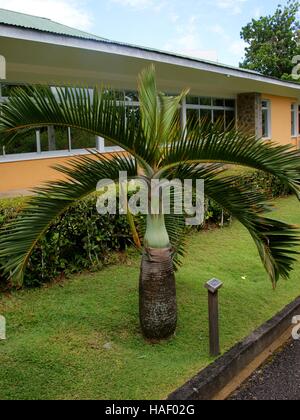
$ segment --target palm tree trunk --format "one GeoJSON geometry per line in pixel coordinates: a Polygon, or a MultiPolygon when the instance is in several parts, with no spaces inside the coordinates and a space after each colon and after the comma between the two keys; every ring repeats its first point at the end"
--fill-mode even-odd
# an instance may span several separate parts
{"type": "Polygon", "coordinates": [[[146,247],[142,260],[140,276],[140,288],[139,292],[140,302],[140,321],[143,334],[147,339],[154,340],[161,340],[166,339],[172,336],[176,330],[177,320],[176,285],[171,250],[163,216],[150,216],[148,221],[147,232],[145,236],[145,243],[146,247]],[[155,242],[155,248],[150,245],[155,242]]]}

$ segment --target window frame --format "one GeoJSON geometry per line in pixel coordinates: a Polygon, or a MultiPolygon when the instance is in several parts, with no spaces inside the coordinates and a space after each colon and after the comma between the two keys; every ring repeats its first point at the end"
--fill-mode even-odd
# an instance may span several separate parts
{"type": "Polygon", "coordinates": [[[198,97],[198,104],[189,104],[187,100],[185,101],[184,106],[185,117],[185,121],[187,121],[187,110],[198,110],[201,120],[201,110],[207,110],[211,111],[211,123],[214,123],[214,113],[217,111],[223,111],[224,117],[224,132],[226,129],[226,111],[231,111],[234,113],[235,127],[237,126],[237,108],[236,97],[209,97],[190,95],[194,100],[198,97]],[[201,98],[210,99],[211,105],[201,105],[201,98]],[[226,106],[226,101],[230,100],[234,101],[234,107],[226,106]],[[214,101],[223,100],[223,106],[214,105],[214,101]]]}
{"type": "Polygon", "coordinates": [[[299,135],[299,119],[300,115],[299,104],[295,102],[291,104],[291,137],[293,138],[297,138],[299,135]],[[294,133],[293,130],[293,125],[294,127],[294,133]],[[293,121],[294,118],[294,123],[293,121]]]}
{"type": "MultiPolygon", "coordinates": [[[[214,123],[214,111],[223,111],[224,115],[224,131],[227,127],[226,118],[226,112],[230,111],[234,113],[235,128],[237,125],[237,104],[236,97],[214,97],[201,95],[203,96],[195,96],[193,99],[198,98],[198,104],[190,104],[184,99],[180,107],[181,111],[182,127],[186,127],[187,117],[187,110],[190,109],[198,110],[201,116],[201,110],[207,110],[211,111],[211,122],[214,123]],[[223,106],[214,105],[214,101],[218,101],[216,100],[223,101],[223,106]],[[206,99],[211,105],[201,105],[201,100],[206,99]],[[228,106],[226,105],[226,101],[234,101],[234,107],[228,106]]],[[[73,156],[90,153],[85,149],[72,149],[72,133],[70,128],[68,128],[68,150],[42,151],[41,148],[41,138],[39,130],[36,130],[36,152],[8,154],[3,149],[3,154],[0,154],[0,163],[9,162],[51,158],[73,156]]],[[[120,147],[105,145],[104,139],[95,136],[95,149],[101,153],[109,153],[123,151],[120,147]]],[[[120,99],[116,103],[123,104],[127,107],[139,107],[140,103],[135,100],[131,100],[125,95],[128,93],[134,95],[136,92],[126,89],[119,91],[120,95],[120,99]]],[[[2,83],[0,86],[0,102],[4,102],[10,98],[1,96],[2,83]]],[[[51,89],[56,89],[52,85],[51,89]]]]}
{"type": "Polygon", "coordinates": [[[272,138],[272,117],[271,104],[271,100],[267,99],[262,99],[261,103],[262,117],[262,138],[265,140],[271,140],[272,138]],[[267,111],[267,131],[266,135],[264,135],[263,128],[263,112],[266,111],[267,111]],[[268,106],[263,106],[264,101],[267,105],[268,106]]]}

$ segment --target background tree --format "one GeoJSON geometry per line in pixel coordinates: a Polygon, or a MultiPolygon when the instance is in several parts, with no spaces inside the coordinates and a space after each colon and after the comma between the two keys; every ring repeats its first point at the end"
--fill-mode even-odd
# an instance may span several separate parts
{"type": "Polygon", "coordinates": [[[299,37],[300,25],[297,16],[300,6],[300,2],[293,0],[289,0],[286,6],[279,5],[273,15],[262,17],[253,20],[241,30],[241,38],[249,45],[246,49],[244,61],[240,63],[240,67],[261,72],[263,74],[268,76],[287,79],[292,72],[294,65],[292,62],[294,56],[300,55],[299,37]]]}

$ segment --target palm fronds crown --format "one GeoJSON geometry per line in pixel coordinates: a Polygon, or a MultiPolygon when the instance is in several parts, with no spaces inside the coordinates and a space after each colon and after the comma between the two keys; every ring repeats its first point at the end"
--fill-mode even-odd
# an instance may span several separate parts
{"type": "MultiPolygon", "coordinates": [[[[125,105],[119,103],[113,90],[106,88],[94,88],[92,92],[85,88],[50,88],[42,86],[32,87],[26,90],[17,89],[8,102],[2,106],[0,121],[0,134],[6,143],[33,128],[39,128],[51,125],[75,128],[103,137],[124,150],[123,154],[107,156],[94,152],[89,156],[76,157],[68,167],[56,167],[58,171],[65,175],[65,181],[48,183],[45,187],[37,189],[19,218],[1,230],[0,243],[0,256],[5,270],[17,284],[21,282],[31,253],[36,244],[55,218],[75,202],[94,191],[99,180],[104,178],[117,179],[120,171],[126,171],[131,178],[142,176],[149,180],[153,178],[184,179],[204,179],[206,194],[235,217],[246,227],[256,243],[261,259],[275,286],[280,276],[287,278],[293,265],[299,239],[296,227],[265,217],[264,213],[269,207],[264,196],[249,189],[238,187],[236,177],[220,175],[224,165],[238,165],[253,168],[273,175],[286,185],[300,198],[300,154],[290,146],[281,146],[232,130],[224,132],[219,127],[206,124],[197,129],[192,125],[183,129],[180,124],[179,108],[186,91],[177,97],[169,97],[157,90],[155,71],[153,66],[141,73],[139,79],[140,119],[133,114],[127,115],[125,105]]],[[[177,257],[183,255],[184,220],[175,215],[166,215],[165,219],[168,232],[177,257]]]]}

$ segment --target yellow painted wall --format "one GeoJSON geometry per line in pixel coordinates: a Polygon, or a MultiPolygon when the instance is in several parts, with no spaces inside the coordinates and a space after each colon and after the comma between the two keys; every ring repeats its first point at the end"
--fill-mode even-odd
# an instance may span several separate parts
{"type": "Polygon", "coordinates": [[[299,141],[299,137],[295,138],[291,137],[291,105],[298,102],[295,98],[290,98],[280,97],[269,95],[263,95],[262,100],[270,100],[271,104],[271,137],[273,141],[282,144],[292,144],[298,147],[299,141]]]}
{"type": "Polygon", "coordinates": [[[50,159],[33,160],[7,163],[0,163],[0,195],[9,191],[18,193],[39,186],[45,181],[61,179],[63,177],[58,172],[51,168],[53,166],[59,164],[66,164],[70,158],[52,158],[50,159]]]}
{"type": "MultiPolygon", "coordinates": [[[[66,166],[74,157],[49,158],[46,159],[22,161],[7,163],[0,163],[0,197],[20,195],[26,195],[32,189],[39,186],[48,181],[54,181],[64,179],[64,175],[53,169],[53,166],[60,165],[66,166]]],[[[112,156],[108,152],[105,157],[112,156]]]]}

